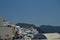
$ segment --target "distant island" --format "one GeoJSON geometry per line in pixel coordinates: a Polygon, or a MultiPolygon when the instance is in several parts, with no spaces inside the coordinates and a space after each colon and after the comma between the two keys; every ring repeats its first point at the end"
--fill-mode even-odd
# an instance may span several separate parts
{"type": "Polygon", "coordinates": [[[48,25],[42,25],[38,27],[33,24],[23,23],[18,23],[15,25],[26,28],[34,27],[32,28],[37,29],[38,32],[41,33],[60,33],[60,26],[56,26],[48,25]]]}

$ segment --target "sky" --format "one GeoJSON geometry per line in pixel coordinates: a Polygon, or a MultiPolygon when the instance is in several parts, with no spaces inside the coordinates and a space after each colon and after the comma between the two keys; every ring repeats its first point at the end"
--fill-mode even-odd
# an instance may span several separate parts
{"type": "Polygon", "coordinates": [[[60,0],[0,0],[0,16],[2,16],[6,18],[6,19],[12,23],[16,24],[17,23],[25,23],[34,24],[38,26],[41,25],[55,25],[60,26],[60,0]]]}

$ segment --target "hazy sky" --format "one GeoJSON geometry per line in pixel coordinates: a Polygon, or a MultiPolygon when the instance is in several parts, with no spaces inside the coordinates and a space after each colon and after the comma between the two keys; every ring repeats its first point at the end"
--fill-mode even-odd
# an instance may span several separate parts
{"type": "Polygon", "coordinates": [[[0,0],[0,16],[6,17],[7,20],[13,23],[18,23],[19,22],[24,23],[28,23],[38,25],[60,25],[60,0],[0,0]]]}

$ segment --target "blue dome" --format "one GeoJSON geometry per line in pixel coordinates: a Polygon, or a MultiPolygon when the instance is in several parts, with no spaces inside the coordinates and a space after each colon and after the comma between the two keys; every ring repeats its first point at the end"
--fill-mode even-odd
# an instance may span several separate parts
{"type": "Polygon", "coordinates": [[[39,38],[44,39],[48,39],[42,34],[36,34],[35,36],[34,34],[34,39],[38,39],[39,38]]]}
{"type": "Polygon", "coordinates": [[[28,34],[33,34],[33,32],[29,32],[28,34]]]}

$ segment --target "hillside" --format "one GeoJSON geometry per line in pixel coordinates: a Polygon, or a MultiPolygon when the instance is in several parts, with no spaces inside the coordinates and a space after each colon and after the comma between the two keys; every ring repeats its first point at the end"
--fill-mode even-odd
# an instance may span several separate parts
{"type": "Polygon", "coordinates": [[[17,23],[16,25],[21,27],[22,28],[31,28],[31,27],[35,28],[37,27],[33,24],[23,23],[17,23]]]}
{"type": "Polygon", "coordinates": [[[22,23],[17,23],[16,25],[21,27],[22,28],[27,28],[28,29],[32,27],[38,30],[39,33],[60,33],[60,26],[56,26],[46,25],[42,25],[39,27],[35,26],[34,24],[22,23]]]}

